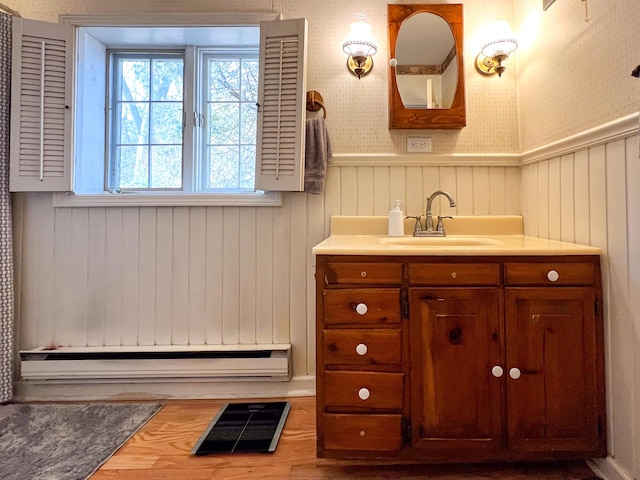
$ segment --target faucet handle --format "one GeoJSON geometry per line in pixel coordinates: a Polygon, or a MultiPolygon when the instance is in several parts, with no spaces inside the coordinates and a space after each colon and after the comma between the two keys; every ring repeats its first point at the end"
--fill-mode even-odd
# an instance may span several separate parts
{"type": "Polygon", "coordinates": [[[423,231],[421,220],[421,216],[419,215],[415,216],[408,216],[404,217],[407,219],[411,218],[416,220],[414,228],[414,237],[416,233],[417,232],[423,231]]]}
{"type": "Polygon", "coordinates": [[[437,222],[436,231],[444,232],[443,220],[444,218],[453,219],[453,217],[451,216],[440,216],[440,214],[437,218],[437,222]]]}

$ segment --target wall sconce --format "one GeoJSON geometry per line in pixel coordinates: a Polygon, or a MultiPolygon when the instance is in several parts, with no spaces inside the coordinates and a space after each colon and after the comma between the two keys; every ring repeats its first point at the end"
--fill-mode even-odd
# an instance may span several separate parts
{"type": "Polygon", "coordinates": [[[365,22],[366,16],[363,14],[357,14],[357,21],[350,25],[350,31],[343,43],[343,51],[348,55],[347,64],[349,71],[360,79],[363,76],[370,72],[373,66],[372,56],[377,52],[377,44],[375,39],[371,33],[371,26],[365,22]]]}
{"type": "Polygon", "coordinates": [[[497,22],[491,30],[493,39],[489,40],[482,48],[481,52],[476,56],[475,67],[480,74],[489,76],[497,73],[500,78],[506,68],[503,64],[516,49],[518,45],[515,33],[510,28],[507,22],[497,22]]]}

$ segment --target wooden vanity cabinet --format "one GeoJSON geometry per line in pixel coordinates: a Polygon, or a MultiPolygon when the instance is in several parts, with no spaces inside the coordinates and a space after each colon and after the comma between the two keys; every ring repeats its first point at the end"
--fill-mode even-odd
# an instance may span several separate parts
{"type": "Polygon", "coordinates": [[[395,262],[367,262],[364,258],[338,257],[335,262],[330,258],[318,257],[316,269],[317,287],[317,448],[319,457],[360,457],[391,456],[402,450],[404,442],[404,412],[408,412],[408,402],[405,394],[406,386],[406,335],[402,320],[403,264],[395,262]]]}
{"type": "Polygon", "coordinates": [[[409,264],[411,285],[422,283],[438,283],[440,287],[409,287],[410,323],[411,430],[411,448],[421,452],[432,460],[449,461],[450,457],[463,457],[470,461],[480,461],[498,455],[503,447],[503,383],[490,376],[491,367],[504,364],[502,308],[499,286],[499,264],[478,265],[442,264],[409,264]]]}
{"type": "Polygon", "coordinates": [[[569,459],[606,456],[603,343],[599,256],[453,257],[332,256],[320,254],[317,258],[317,415],[318,455],[322,457],[395,458],[429,463],[569,459]]]}
{"type": "Polygon", "coordinates": [[[536,458],[538,454],[547,452],[562,458],[564,453],[571,455],[587,452],[594,456],[606,456],[602,344],[601,299],[599,279],[600,273],[598,264],[577,263],[564,265],[552,264],[505,264],[505,283],[506,367],[505,371],[508,444],[510,450],[520,456],[536,458]],[[548,272],[556,272],[558,286],[549,287],[548,272]]]}

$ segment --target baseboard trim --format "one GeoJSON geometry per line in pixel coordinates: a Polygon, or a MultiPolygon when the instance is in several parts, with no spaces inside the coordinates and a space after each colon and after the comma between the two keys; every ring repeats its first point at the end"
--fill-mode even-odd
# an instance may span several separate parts
{"type": "Polygon", "coordinates": [[[633,476],[629,474],[626,470],[619,465],[613,457],[608,456],[605,458],[588,460],[587,465],[599,476],[606,480],[634,480],[633,476]]]}
{"type": "Polygon", "coordinates": [[[224,399],[273,398],[315,396],[315,376],[297,376],[288,381],[270,381],[259,378],[254,379],[240,378],[236,380],[196,379],[156,379],[145,381],[138,379],[134,381],[73,381],[37,382],[22,380],[16,381],[14,400],[19,402],[36,401],[79,401],[134,400],[191,399],[224,399]]]}

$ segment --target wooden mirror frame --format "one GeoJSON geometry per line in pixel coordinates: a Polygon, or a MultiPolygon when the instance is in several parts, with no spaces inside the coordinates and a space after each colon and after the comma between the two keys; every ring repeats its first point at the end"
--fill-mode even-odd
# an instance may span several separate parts
{"type": "Polygon", "coordinates": [[[403,21],[410,16],[420,12],[432,13],[441,17],[450,25],[454,37],[458,66],[458,82],[453,102],[450,109],[406,109],[402,102],[397,85],[395,69],[389,65],[389,129],[460,129],[466,126],[465,91],[463,61],[463,4],[388,4],[389,60],[396,58],[396,46],[398,34],[403,21]]]}

